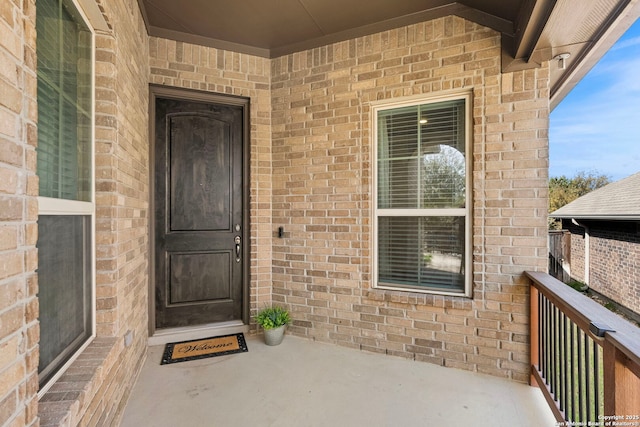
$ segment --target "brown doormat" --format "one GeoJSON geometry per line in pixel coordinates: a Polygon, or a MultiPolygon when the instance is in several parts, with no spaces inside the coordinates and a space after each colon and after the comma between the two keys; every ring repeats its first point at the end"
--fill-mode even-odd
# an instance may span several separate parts
{"type": "Polygon", "coordinates": [[[243,333],[228,335],[166,344],[161,363],[161,365],[212,357],[232,354],[236,353],[247,352],[248,348],[243,333]]]}

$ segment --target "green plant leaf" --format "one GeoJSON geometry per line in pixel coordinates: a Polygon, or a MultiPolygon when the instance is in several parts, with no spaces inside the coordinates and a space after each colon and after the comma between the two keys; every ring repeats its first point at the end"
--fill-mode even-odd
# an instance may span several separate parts
{"type": "Polygon", "coordinates": [[[275,306],[262,309],[258,313],[254,318],[257,324],[261,326],[266,330],[276,328],[290,323],[291,319],[288,311],[284,308],[275,306]]]}

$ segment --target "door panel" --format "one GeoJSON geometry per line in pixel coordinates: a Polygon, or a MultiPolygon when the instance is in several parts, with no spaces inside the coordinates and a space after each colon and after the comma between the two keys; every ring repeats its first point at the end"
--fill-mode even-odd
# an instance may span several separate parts
{"type": "Polygon", "coordinates": [[[244,112],[241,106],[158,98],[155,102],[155,256],[155,328],[179,327],[243,319],[244,293],[244,252],[241,247],[245,236],[243,212],[243,164],[244,112]]]}
{"type": "Polygon", "coordinates": [[[177,304],[232,299],[231,284],[232,273],[230,268],[231,262],[229,252],[219,252],[217,253],[171,253],[169,269],[170,273],[169,292],[169,300],[167,305],[171,307],[177,304]]]}
{"type": "Polygon", "coordinates": [[[230,124],[206,115],[192,114],[169,115],[171,134],[170,140],[171,200],[171,231],[191,230],[231,230],[231,220],[230,179],[229,166],[231,162],[230,138],[231,134],[230,124]]]}

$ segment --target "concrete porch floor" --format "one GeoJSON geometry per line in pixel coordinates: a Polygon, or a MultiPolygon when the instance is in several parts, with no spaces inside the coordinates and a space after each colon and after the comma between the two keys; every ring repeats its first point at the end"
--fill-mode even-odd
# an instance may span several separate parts
{"type": "Polygon", "coordinates": [[[288,335],[280,346],[268,347],[263,343],[262,336],[252,337],[246,335],[249,352],[160,366],[160,361],[164,346],[149,346],[148,356],[125,410],[122,427],[203,426],[211,427],[260,426],[355,426],[424,426],[553,427],[555,420],[540,391],[533,387],[485,375],[382,355],[316,342],[288,335]]]}

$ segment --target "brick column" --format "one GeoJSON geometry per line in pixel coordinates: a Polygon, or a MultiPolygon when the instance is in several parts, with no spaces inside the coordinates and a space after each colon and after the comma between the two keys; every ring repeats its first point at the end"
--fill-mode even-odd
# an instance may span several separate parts
{"type": "Polygon", "coordinates": [[[0,424],[10,426],[26,426],[37,425],[37,389],[38,341],[39,337],[36,270],[37,254],[35,246],[37,238],[37,200],[38,188],[35,149],[37,142],[37,92],[36,63],[35,0],[26,0],[22,2],[0,2],[0,424]]]}

